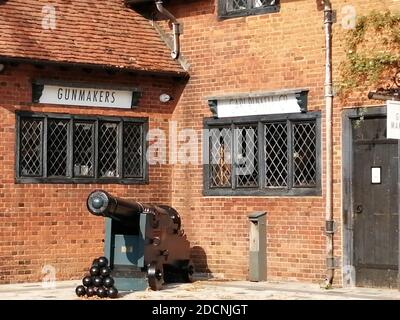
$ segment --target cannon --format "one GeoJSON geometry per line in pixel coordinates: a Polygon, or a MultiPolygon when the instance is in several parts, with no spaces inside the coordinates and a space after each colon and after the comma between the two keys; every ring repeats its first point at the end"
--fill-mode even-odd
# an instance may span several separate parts
{"type": "Polygon", "coordinates": [[[171,207],[164,205],[157,205],[145,204],[135,201],[115,197],[103,190],[95,190],[87,197],[87,207],[90,213],[96,216],[101,216],[106,218],[105,226],[104,255],[108,258],[112,275],[115,281],[115,286],[121,291],[130,291],[145,290],[149,285],[152,290],[160,290],[164,282],[192,282],[194,267],[190,257],[190,244],[181,226],[181,219],[179,213],[171,207]]]}

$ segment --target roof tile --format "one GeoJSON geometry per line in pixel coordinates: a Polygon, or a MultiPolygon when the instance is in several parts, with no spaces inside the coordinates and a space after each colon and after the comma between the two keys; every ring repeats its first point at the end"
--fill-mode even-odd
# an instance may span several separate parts
{"type": "Polygon", "coordinates": [[[6,57],[35,59],[66,63],[91,64],[134,70],[139,70],[155,72],[185,73],[179,63],[171,58],[170,51],[162,40],[157,32],[146,19],[134,11],[126,7],[123,0],[81,0],[77,1],[63,0],[52,0],[51,4],[55,9],[55,30],[47,29],[42,27],[42,22],[46,20],[46,11],[42,11],[49,5],[49,0],[10,0],[0,5],[0,56],[6,57]]]}

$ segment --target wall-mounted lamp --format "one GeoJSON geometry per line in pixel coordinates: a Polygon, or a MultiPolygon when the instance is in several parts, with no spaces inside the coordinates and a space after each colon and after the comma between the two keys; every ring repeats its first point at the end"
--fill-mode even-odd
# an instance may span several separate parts
{"type": "Polygon", "coordinates": [[[160,100],[160,102],[165,103],[170,102],[168,101],[172,100],[171,96],[167,94],[163,93],[165,94],[161,94],[159,98],[160,100]]]}

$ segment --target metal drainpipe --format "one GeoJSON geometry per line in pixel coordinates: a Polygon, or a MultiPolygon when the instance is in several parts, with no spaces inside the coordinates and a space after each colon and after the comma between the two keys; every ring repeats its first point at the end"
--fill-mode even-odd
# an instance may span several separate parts
{"type": "Polygon", "coordinates": [[[180,52],[180,38],[179,38],[181,33],[180,30],[180,24],[177,20],[163,5],[163,1],[161,0],[157,0],[155,3],[158,11],[165,16],[171,20],[173,29],[173,35],[174,39],[173,41],[174,43],[173,50],[171,53],[171,57],[176,60],[179,56],[180,52]]]}
{"type": "Polygon", "coordinates": [[[332,34],[333,14],[331,0],[324,0],[324,14],[325,36],[326,55],[325,70],[325,106],[326,120],[325,125],[326,135],[325,139],[326,139],[326,196],[325,211],[326,227],[326,255],[327,271],[325,288],[331,287],[333,282],[335,265],[334,260],[334,232],[333,209],[333,188],[332,175],[333,171],[332,164],[332,157],[333,153],[332,142],[332,121],[333,99],[332,65],[332,34]]]}

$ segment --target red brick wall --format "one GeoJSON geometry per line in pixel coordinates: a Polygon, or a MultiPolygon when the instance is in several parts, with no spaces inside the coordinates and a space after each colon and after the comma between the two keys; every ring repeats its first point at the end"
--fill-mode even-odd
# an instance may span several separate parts
{"type": "MultiPolygon", "coordinates": [[[[217,15],[216,0],[200,1],[181,1],[169,7],[184,25],[182,40],[183,55],[191,64],[191,78],[172,117],[179,122],[181,128],[201,129],[203,118],[211,116],[206,100],[207,96],[296,88],[309,88],[309,110],[322,110],[323,135],[324,129],[324,47],[323,12],[317,10],[316,1],[303,0],[295,1],[281,1],[281,11],[277,13],[238,18],[219,21],[217,15]]],[[[247,214],[260,210],[268,212],[267,243],[267,275],[269,280],[291,280],[321,282],[325,277],[325,270],[324,195],[315,197],[202,197],[202,166],[173,166],[172,204],[182,213],[185,226],[193,245],[203,248],[206,253],[206,258],[194,255],[195,262],[205,270],[206,262],[211,272],[223,273],[226,278],[245,279],[248,275],[248,223],[247,214]]],[[[335,256],[342,256],[341,208],[342,194],[341,173],[341,108],[365,105],[377,105],[376,101],[367,100],[367,92],[363,92],[345,102],[335,99],[333,120],[334,166],[334,218],[340,227],[335,236],[335,256]]],[[[352,1],[332,1],[334,10],[337,10],[337,22],[334,26],[334,80],[338,81],[338,66],[344,57],[343,41],[344,31],[340,23],[344,17],[342,10],[345,5],[353,5],[358,14],[367,13],[373,9],[382,10],[389,8],[400,10],[400,3],[393,1],[375,1],[356,0],[352,1]]],[[[335,282],[341,284],[341,270],[337,270],[335,282]]]]}
{"type": "MultiPolygon", "coordinates": [[[[80,70],[61,71],[51,68],[41,70],[23,65],[7,69],[5,74],[0,75],[0,130],[1,134],[0,151],[0,283],[41,280],[41,268],[45,264],[56,266],[58,279],[79,278],[94,256],[101,254],[102,221],[91,216],[85,209],[86,196],[94,188],[104,188],[119,195],[147,201],[171,204],[181,213],[185,230],[194,248],[193,257],[199,271],[219,273],[230,279],[246,279],[248,274],[248,213],[263,210],[268,212],[267,242],[268,280],[293,280],[318,282],[324,279],[325,271],[324,193],[321,197],[202,197],[202,165],[176,165],[150,166],[150,184],[145,186],[14,184],[15,111],[20,109],[33,111],[138,116],[149,116],[151,128],[168,128],[168,120],[178,121],[178,129],[191,128],[200,132],[204,117],[211,116],[206,100],[206,96],[296,88],[309,88],[309,110],[323,110],[324,52],[323,13],[317,10],[315,1],[304,0],[292,1],[282,0],[279,13],[218,21],[214,0],[175,1],[168,8],[185,24],[182,39],[183,55],[191,65],[190,72],[191,78],[180,96],[182,87],[172,79],[118,74],[113,76],[99,70],[88,74],[80,70]],[[77,108],[32,105],[30,87],[32,77],[55,78],[140,86],[144,94],[138,109],[130,111],[107,110],[98,108],[77,108]],[[170,105],[160,105],[157,98],[165,90],[176,98],[170,105]]],[[[334,216],[340,227],[342,194],[341,173],[341,109],[362,105],[376,105],[377,101],[369,101],[364,91],[358,96],[344,103],[335,98],[334,115],[334,216]]],[[[399,8],[398,1],[331,1],[338,14],[338,22],[334,27],[334,68],[336,81],[338,64],[344,57],[342,45],[341,10],[344,5],[354,5],[358,13],[366,13],[372,9],[399,8]]],[[[335,255],[342,256],[341,226],[335,236],[335,255]]],[[[341,283],[341,272],[337,269],[335,283],[341,283]]]]}
{"type": "Polygon", "coordinates": [[[145,202],[171,203],[171,168],[167,165],[154,165],[149,168],[150,185],[131,185],[127,186],[115,184],[109,185],[83,184],[18,184],[14,183],[15,173],[15,110],[27,110],[37,112],[46,112],[138,117],[149,117],[149,127],[168,130],[168,123],[175,105],[171,103],[160,105],[158,98],[161,93],[166,92],[174,95],[180,84],[170,78],[117,74],[111,75],[103,71],[86,72],[81,69],[72,69],[65,71],[52,67],[47,67],[43,70],[24,64],[17,66],[7,66],[6,72],[0,75],[0,200],[0,283],[38,281],[42,279],[42,267],[47,264],[55,267],[57,279],[80,278],[93,259],[102,253],[103,219],[97,218],[88,213],[85,202],[88,194],[96,188],[101,188],[123,197],[127,197],[145,202]],[[91,83],[104,83],[108,85],[137,86],[143,93],[138,108],[133,110],[109,110],[102,108],[83,108],[32,104],[31,87],[31,79],[40,78],[80,81],[91,83]]]}

